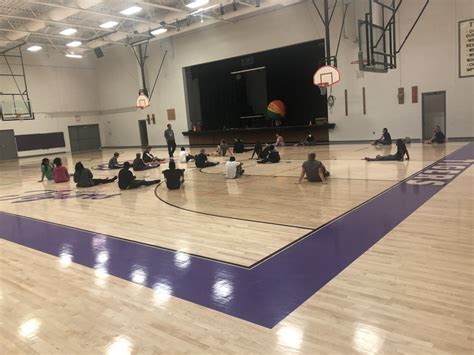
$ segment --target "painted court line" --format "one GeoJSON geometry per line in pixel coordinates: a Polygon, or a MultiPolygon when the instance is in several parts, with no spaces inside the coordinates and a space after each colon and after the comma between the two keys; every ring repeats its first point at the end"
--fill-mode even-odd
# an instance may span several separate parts
{"type": "Polygon", "coordinates": [[[3,239],[93,268],[103,273],[107,273],[151,288],[158,294],[167,294],[270,328],[274,326],[311,296],[454,179],[474,163],[474,143],[469,143],[441,160],[425,168],[418,173],[335,221],[311,233],[307,237],[251,269],[242,268],[192,256],[186,253],[168,251],[88,232],[8,214],[0,212],[0,235],[3,239]]]}

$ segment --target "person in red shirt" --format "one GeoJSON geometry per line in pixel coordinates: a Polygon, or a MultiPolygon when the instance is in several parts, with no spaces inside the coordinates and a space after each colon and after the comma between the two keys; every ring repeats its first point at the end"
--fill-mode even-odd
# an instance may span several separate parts
{"type": "Polygon", "coordinates": [[[57,183],[66,182],[70,180],[70,176],[68,171],[66,167],[62,166],[62,162],[60,158],[56,157],[53,161],[54,167],[53,171],[54,181],[57,183]]]}

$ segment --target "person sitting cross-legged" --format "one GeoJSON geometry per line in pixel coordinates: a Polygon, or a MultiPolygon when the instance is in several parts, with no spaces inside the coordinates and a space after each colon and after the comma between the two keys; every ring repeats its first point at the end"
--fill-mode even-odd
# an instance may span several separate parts
{"type": "Polygon", "coordinates": [[[109,160],[108,164],[108,168],[111,169],[120,169],[124,166],[123,165],[118,163],[118,157],[121,155],[117,152],[116,151],[113,155],[113,157],[109,160]]]}
{"type": "Polygon", "coordinates": [[[273,145],[271,145],[264,149],[261,155],[261,159],[257,160],[257,163],[261,164],[270,163],[277,163],[281,160],[279,153],[275,148],[273,145]]]}
{"type": "Polygon", "coordinates": [[[389,133],[387,128],[383,128],[382,136],[379,139],[372,143],[372,145],[391,145],[392,143],[392,139],[390,133],[389,133]]]}
{"type": "Polygon", "coordinates": [[[141,171],[150,169],[157,168],[160,166],[158,165],[147,165],[143,160],[140,153],[136,153],[136,157],[133,162],[132,166],[134,171],[141,171]]]}
{"type": "Polygon", "coordinates": [[[154,184],[158,184],[161,180],[158,179],[149,181],[143,180],[136,180],[136,178],[130,170],[130,163],[125,161],[123,168],[119,171],[118,180],[119,189],[124,190],[129,189],[133,189],[137,188],[141,186],[149,186],[154,184]]]}
{"type": "Polygon", "coordinates": [[[308,160],[303,163],[301,173],[299,178],[298,183],[301,183],[305,175],[309,182],[321,182],[324,184],[328,183],[326,178],[330,175],[322,162],[316,159],[316,154],[311,152],[308,156],[308,160]]]}
{"type": "Polygon", "coordinates": [[[163,174],[166,180],[166,184],[168,189],[173,190],[180,189],[180,188],[184,182],[184,169],[178,169],[176,168],[176,164],[174,160],[170,160],[169,163],[168,169],[164,170],[163,174]]]}
{"type": "Polygon", "coordinates": [[[195,164],[197,168],[204,168],[218,165],[220,163],[218,162],[212,162],[208,161],[208,156],[206,153],[205,149],[201,149],[200,152],[200,154],[197,154],[194,159],[195,160],[195,164]]]}
{"type": "Polygon", "coordinates": [[[92,173],[89,169],[85,168],[81,161],[75,164],[75,171],[73,177],[77,187],[90,187],[95,186],[101,184],[105,184],[113,182],[117,179],[117,175],[112,178],[100,179],[94,178],[92,173]]]}
{"type": "Polygon", "coordinates": [[[226,163],[226,178],[233,179],[240,177],[244,172],[243,168],[243,163],[239,162],[237,162],[234,156],[231,156],[229,161],[227,162],[226,163]]]}
{"type": "Polygon", "coordinates": [[[445,143],[446,138],[445,134],[441,131],[441,129],[439,125],[438,125],[434,127],[433,132],[433,137],[430,139],[425,141],[424,143],[427,144],[437,143],[440,144],[445,143]]]}

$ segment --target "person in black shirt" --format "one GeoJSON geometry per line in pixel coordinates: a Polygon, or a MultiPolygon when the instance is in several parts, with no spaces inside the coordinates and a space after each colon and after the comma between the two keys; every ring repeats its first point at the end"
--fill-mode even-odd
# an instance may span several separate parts
{"type": "Polygon", "coordinates": [[[396,143],[397,149],[396,153],[394,155],[390,155],[382,156],[378,155],[374,158],[365,157],[364,159],[367,161],[403,161],[406,154],[406,159],[408,160],[410,159],[408,151],[406,146],[402,139],[397,139],[396,143]]]}
{"type": "Polygon", "coordinates": [[[255,149],[249,148],[245,148],[245,146],[243,142],[240,138],[236,138],[235,140],[234,138],[233,152],[234,154],[238,153],[242,153],[254,150],[255,149]]]}
{"type": "Polygon", "coordinates": [[[438,125],[434,127],[433,132],[433,137],[425,142],[425,144],[437,143],[440,144],[445,143],[446,138],[444,133],[441,130],[440,126],[438,125]]]}
{"type": "Polygon", "coordinates": [[[144,151],[143,154],[143,160],[145,163],[154,162],[159,162],[163,160],[159,158],[154,156],[151,152],[152,147],[151,146],[147,146],[144,151]]]}
{"type": "Polygon", "coordinates": [[[316,145],[316,141],[314,137],[311,133],[308,133],[308,134],[304,141],[303,141],[299,143],[295,144],[295,146],[314,146],[316,145]]]}
{"type": "Polygon", "coordinates": [[[195,164],[197,168],[203,168],[208,167],[215,166],[219,164],[219,162],[212,162],[208,161],[208,156],[205,152],[205,149],[201,149],[200,154],[197,154],[194,159],[195,159],[195,164]]]}
{"type": "Polygon", "coordinates": [[[137,153],[132,165],[134,171],[141,171],[149,169],[157,168],[160,166],[158,165],[146,165],[142,158],[140,153],[137,153]]]}
{"type": "Polygon", "coordinates": [[[166,184],[168,188],[168,189],[173,190],[180,189],[181,186],[184,182],[184,169],[176,169],[176,164],[174,160],[170,160],[169,164],[169,168],[163,171],[163,174],[166,179],[166,184]]]}
{"type": "Polygon", "coordinates": [[[258,141],[257,141],[253,149],[253,151],[252,155],[250,159],[253,159],[256,154],[256,156],[257,160],[259,158],[262,153],[262,144],[258,141]]]}
{"type": "Polygon", "coordinates": [[[125,161],[123,168],[119,171],[118,178],[118,182],[119,188],[123,190],[128,189],[133,189],[137,188],[141,186],[149,186],[154,184],[158,184],[161,180],[158,179],[149,181],[143,180],[136,180],[136,178],[130,170],[130,163],[125,161]]]}
{"type": "Polygon", "coordinates": [[[117,175],[112,178],[101,179],[93,178],[93,175],[89,169],[85,168],[81,161],[75,164],[75,170],[73,178],[75,183],[77,187],[90,187],[95,186],[101,184],[105,184],[113,182],[117,179],[117,175]]]}
{"type": "Polygon", "coordinates": [[[260,164],[269,163],[277,163],[280,161],[280,157],[279,153],[272,144],[268,148],[268,155],[256,161],[260,164]]]}
{"type": "Polygon", "coordinates": [[[372,144],[375,145],[379,144],[383,145],[391,145],[392,143],[391,135],[390,134],[387,129],[388,128],[383,128],[383,132],[381,137],[372,144]]]}

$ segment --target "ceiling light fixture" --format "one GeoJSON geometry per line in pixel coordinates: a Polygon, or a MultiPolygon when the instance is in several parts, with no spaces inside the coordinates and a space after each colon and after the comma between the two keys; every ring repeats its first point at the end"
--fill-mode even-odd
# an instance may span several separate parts
{"type": "Polygon", "coordinates": [[[33,45],[33,46],[27,48],[27,50],[32,52],[36,52],[42,49],[42,47],[37,45],[33,45]]]}
{"type": "Polygon", "coordinates": [[[151,32],[152,35],[159,35],[167,32],[168,31],[167,28],[161,27],[157,29],[152,31],[151,32]]]}
{"type": "Polygon", "coordinates": [[[68,28],[60,32],[60,34],[67,36],[74,34],[77,32],[77,29],[72,28],[68,28]]]}
{"type": "Polygon", "coordinates": [[[200,7],[209,3],[209,0],[195,0],[186,5],[186,7],[193,9],[199,8],[200,7]]]}
{"type": "Polygon", "coordinates": [[[83,43],[79,41],[73,41],[69,43],[67,43],[68,48],[69,47],[78,47],[83,43]]]}
{"type": "Polygon", "coordinates": [[[69,53],[65,55],[66,57],[71,58],[75,58],[79,59],[82,58],[82,55],[70,53],[69,53]]]}
{"type": "Polygon", "coordinates": [[[101,28],[108,29],[116,26],[117,24],[118,26],[118,22],[114,21],[109,21],[100,25],[101,28]]]}
{"type": "Polygon", "coordinates": [[[120,13],[124,15],[132,15],[137,13],[141,11],[142,9],[142,8],[137,6],[133,6],[121,11],[120,13]]]}

